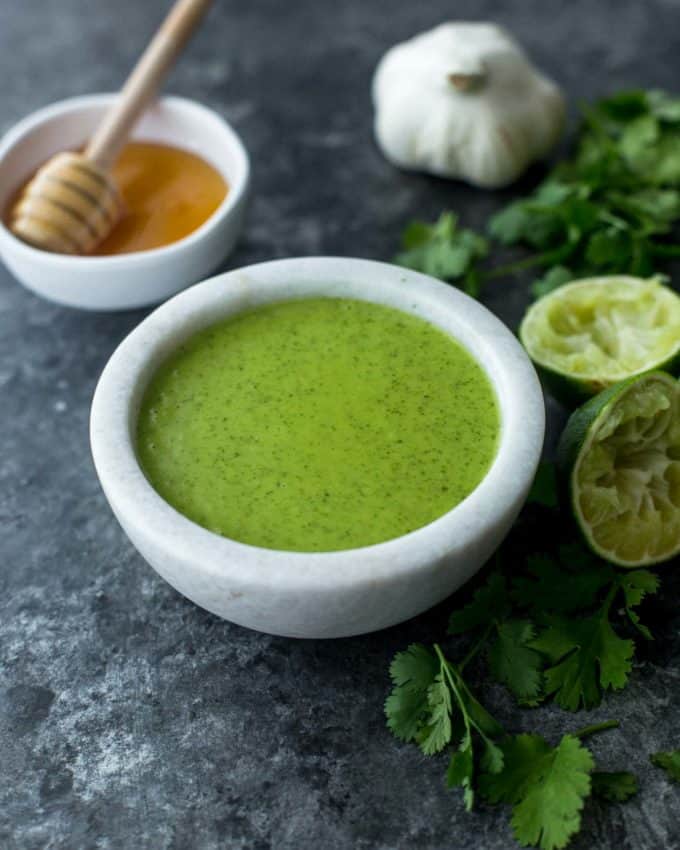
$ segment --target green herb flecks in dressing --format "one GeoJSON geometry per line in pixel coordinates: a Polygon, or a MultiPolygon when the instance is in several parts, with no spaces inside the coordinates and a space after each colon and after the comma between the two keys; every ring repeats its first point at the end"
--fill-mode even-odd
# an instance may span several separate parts
{"type": "Polygon", "coordinates": [[[267,305],[218,323],[190,338],[154,375],[144,397],[138,423],[137,455],[149,480],[163,498],[199,525],[240,542],[273,549],[305,551],[343,550],[386,541],[426,525],[458,504],[481,482],[495,455],[501,423],[493,390],[483,370],[465,349],[443,332],[419,318],[385,306],[350,299],[316,298],[267,305]]]}

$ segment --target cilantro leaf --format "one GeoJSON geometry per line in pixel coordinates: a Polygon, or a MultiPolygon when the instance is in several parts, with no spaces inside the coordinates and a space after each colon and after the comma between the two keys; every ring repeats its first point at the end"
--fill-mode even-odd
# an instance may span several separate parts
{"type": "MultiPolygon", "coordinates": [[[[565,569],[555,557],[538,554],[528,557],[526,565],[525,575],[518,577],[513,583],[512,592],[515,602],[537,614],[554,613],[568,613],[589,608],[594,604],[599,591],[611,582],[615,573],[610,566],[594,559],[588,562],[578,571],[565,569]]],[[[578,550],[572,554],[572,550],[565,547],[559,551],[561,555],[568,563],[574,556],[578,559],[578,550]]]]}
{"type": "Polygon", "coordinates": [[[650,756],[650,760],[652,764],[665,770],[669,778],[680,783],[680,748],[673,751],[664,752],[660,751],[655,753],[650,756]]]}
{"type": "Polygon", "coordinates": [[[624,122],[629,121],[644,113],[647,108],[647,93],[643,90],[624,90],[602,99],[597,103],[595,108],[600,115],[614,122],[624,122]]]}
{"type": "Polygon", "coordinates": [[[394,686],[384,705],[388,727],[396,737],[406,742],[416,741],[425,755],[432,755],[442,750],[450,741],[454,731],[453,706],[444,664],[439,657],[420,644],[412,644],[407,650],[396,655],[389,669],[394,686]]]}
{"type": "Polygon", "coordinates": [[[494,759],[490,738],[503,734],[503,729],[475,698],[465,683],[458,669],[446,659],[438,645],[434,645],[434,653],[419,644],[412,644],[407,650],[396,655],[390,667],[393,688],[385,703],[387,725],[396,737],[406,742],[416,741],[425,755],[432,755],[440,751],[453,741],[476,732],[485,744],[485,758],[494,759]]]}
{"type": "Polygon", "coordinates": [[[549,269],[544,276],[535,280],[532,284],[530,289],[532,294],[535,298],[539,298],[553,291],[563,285],[575,279],[576,275],[568,268],[562,265],[556,265],[549,269]]]}
{"type": "Polygon", "coordinates": [[[646,569],[635,569],[621,574],[619,583],[624,595],[626,605],[631,608],[639,605],[647,594],[653,594],[657,592],[660,584],[659,577],[654,573],[646,569]]]}
{"type": "MultiPolygon", "coordinates": [[[[449,664],[448,669],[451,683],[461,712],[465,730],[459,747],[467,765],[471,760],[473,767],[469,768],[460,783],[464,790],[464,802],[467,809],[471,809],[474,803],[475,794],[473,785],[474,771],[473,731],[481,741],[483,748],[480,765],[483,770],[490,774],[498,773],[503,768],[504,758],[502,750],[491,738],[504,735],[504,730],[472,694],[463,680],[449,664]]],[[[447,775],[447,782],[451,788],[453,781],[458,775],[455,765],[449,764],[450,771],[447,775]]]]}
{"type": "Polygon", "coordinates": [[[509,608],[506,581],[498,572],[491,574],[484,585],[475,592],[472,600],[462,608],[452,613],[448,625],[448,634],[457,635],[488,624],[504,616],[509,608]]]}
{"type": "Polygon", "coordinates": [[[463,680],[459,677],[458,682],[458,693],[460,701],[459,703],[470,726],[476,730],[486,742],[489,738],[498,737],[504,733],[503,728],[472,694],[463,680]]]}
{"type": "Polygon", "coordinates": [[[653,115],[648,113],[640,115],[627,124],[620,135],[619,148],[624,157],[633,163],[637,158],[646,154],[650,147],[658,140],[660,129],[658,119],[653,115]]]}
{"type": "Polygon", "coordinates": [[[471,601],[450,616],[448,630],[449,634],[455,635],[485,627],[490,636],[487,652],[490,672],[498,681],[506,685],[521,702],[527,703],[537,699],[541,690],[541,679],[542,656],[528,644],[535,636],[534,626],[527,620],[507,619],[510,609],[510,598],[506,581],[503,576],[496,572],[490,575],[485,584],[476,591],[471,601]]]}
{"type": "Polygon", "coordinates": [[[450,741],[452,734],[452,705],[449,691],[440,659],[425,647],[419,644],[412,644],[407,650],[396,655],[390,667],[390,674],[394,686],[384,705],[388,727],[396,737],[406,742],[416,741],[427,756],[442,750],[450,741]]]}
{"type": "Polygon", "coordinates": [[[657,576],[648,570],[617,572],[609,565],[585,552],[579,544],[558,547],[558,559],[545,555],[532,556],[527,560],[526,574],[513,581],[512,596],[516,604],[527,609],[542,626],[540,633],[529,645],[547,657],[548,665],[544,671],[545,693],[553,696],[563,708],[574,711],[581,707],[590,708],[600,704],[602,690],[623,688],[630,674],[634,643],[619,636],[610,622],[610,610],[617,595],[622,593],[625,603],[624,610],[632,624],[647,638],[652,635],[634,610],[647,594],[656,592],[659,583],[657,576]],[[588,609],[597,604],[599,608],[589,615],[565,617],[588,609]],[[606,588],[605,600],[598,600],[606,588]]]}
{"type": "MultiPolygon", "coordinates": [[[[448,788],[462,787],[464,792],[463,797],[466,810],[472,810],[475,794],[473,785],[475,772],[472,736],[470,732],[466,731],[457,750],[452,754],[447,770],[446,779],[448,788]]],[[[481,768],[491,775],[498,773],[503,770],[504,760],[502,749],[489,739],[483,739],[484,749],[480,762],[481,768]]]]}
{"type": "Polygon", "coordinates": [[[590,792],[589,772],[594,764],[590,752],[575,739],[566,735],[552,754],[547,754],[536,767],[532,777],[532,784],[525,792],[521,801],[514,806],[511,822],[515,836],[523,844],[533,843],[545,850],[565,847],[571,837],[580,827],[580,814],[584,800],[590,792]]]}
{"type": "Polygon", "coordinates": [[[480,761],[480,765],[483,771],[490,774],[500,773],[503,769],[504,765],[504,754],[502,748],[489,739],[484,739],[484,749],[480,761]]]}
{"type": "Polygon", "coordinates": [[[502,735],[504,730],[473,696],[456,666],[446,659],[439,646],[434,644],[434,654],[420,644],[413,644],[406,651],[395,655],[390,671],[394,687],[385,704],[388,728],[401,740],[417,742],[424,754],[430,756],[442,751],[448,745],[458,741],[458,747],[451,757],[446,781],[450,787],[461,785],[466,808],[470,809],[474,803],[475,739],[482,746],[479,764],[489,774],[500,772],[503,767],[503,752],[493,739],[502,735]]]}
{"type": "Polygon", "coordinates": [[[439,671],[439,662],[433,653],[421,644],[411,644],[407,650],[396,655],[390,667],[390,675],[395,685],[401,686],[420,691],[426,691],[439,671]]]}
{"type": "Polygon", "coordinates": [[[456,216],[450,212],[446,212],[432,225],[422,222],[413,222],[406,229],[402,237],[402,251],[394,258],[397,264],[425,273],[449,282],[458,282],[463,290],[475,298],[479,293],[479,275],[475,264],[487,255],[488,250],[487,241],[470,229],[459,229],[456,216]]]}
{"type": "Polygon", "coordinates": [[[656,593],[660,583],[657,575],[648,570],[640,569],[624,573],[619,579],[619,585],[623,593],[625,601],[625,611],[631,623],[647,640],[653,640],[652,634],[648,627],[642,623],[638,612],[634,610],[643,600],[646,595],[656,593]]]}
{"type": "Polygon", "coordinates": [[[620,262],[628,262],[632,252],[632,238],[629,230],[613,226],[601,229],[592,234],[585,245],[585,260],[594,270],[611,268],[611,266],[620,262]]]}
{"type": "Polygon", "coordinates": [[[610,149],[619,156],[639,182],[671,184],[677,181],[679,175],[674,166],[679,162],[677,155],[678,123],[677,116],[680,112],[680,102],[678,98],[659,91],[622,93],[601,101],[588,111],[588,125],[599,137],[601,145],[608,143],[610,149]]]}
{"type": "Polygon", "coordinates": [[[609,802],[624,802],[638,792],[638,783],[635,775],[626,771],[612,772],[596,771],[591,774],[592,791],[593,795],[609,802]]]}
{"type": "Polygon", "coordinates": [[[474,792],[472,787],[474,771],[474,757],[471,736],[466,734],[461,742],[459,749],[452,754],[448,767],[446,777],[448,788],[460,787],[464,789],[463,799],[466,810],[470,811],[474,802],[474,792]]]}
{"type": "Polygon", "coordinates": [[[626,683],[630,670],[634,646],[631,640],[620,638],[613,629],[603,609],[590,617],[568,619],[555,615],[547,618],[547,627],[531,644],[533,648],[545,654],[552,664],[544,672],[546,694],[553,694],[556,702],[566,710],[575,711],[581,707],[592,708],[600,703],[602,690],[622,688],[626,683]]]}
{"type": "Polygon", "coordinates": [[[654,640],[653,636],[650,630],[646,625],[642,623],[638,613],[630,608],[626,608],[626,612],[632,624],[646,640],[654,640]]]}
{"type": "MultiPolygon", "coordinates": [[[[668,231],[671,225],[680,214],[680,194],[677,190],[663,189],[649,187],[625,194],[611,193],[612,202],[620,209],[631,215],[642,225],[650,221],[658,232],[663,232],[663,224],[668,231]]],[[[621,221],[618,226],[622,226],[621,221]]]]}
{"type": "Polygon", "coordinates": [[[680,123],[680,97],[670,95],[662,91],[656,90],[652,90],[645,93],[645,106],[658,118],[663,122],[672,123],[680,123]]]}
{"type": "Polygon", "coordinates": [[[578,739],[566,734],[554,749],[539,735],[520,734],[505,739],[501,744],[504,756],[504,769],[498,774],[483,773],[479,780],[480,792],[492,803],[504,802],[514,806],[511,822],[516,839],[523,845],[539,846],[543,850],[557,850],[566,846],[572,836],[580,829],[582,806],[591,789],[590,774],[594,765],[591,753],[578,739]]]}
{"type": "Polygon", "coordinates": [[[444,749],[451,739],[452,733],[452,724],[451,720],[452,708],[451,694],[443,672],[437,674],[434,681],[428,689],[427,696],[428,709],[425,723],[421,728],[417,736],[418,742],[424,755],[432,755],[444,749]]]}
{"type": "Polygon", "coordinates": [[[396,737],[406,742],[415,741],[422,727],[429,705],[429,690],[440,670],[440,666],[434,654],[420,644],[412,644],[406,651],[398,653],[394,658],[390,667],[390,675],[395,687],[385,702],[385,711],[387,718],[387,725],[396,737]]]}
{"type": "Polygon", "coordinates": [[[519,701],[525,703],[534,703],[538,698],[542,689],[542,671],[543,662],[540,653],[531,647],[530,643],[535,637],[535,628],[529,620],[506,620],[498,626],[497,635],[488,652],[490,673],[500,682],[506,685],[519,701]]]}
{"type": "Polygon", "coordinates": [[[508,245],[514,244],[530,237],[530,228],[531,214],[525,202],[517,201],[510,204],[490,219],[488,230],[490,235],[503,244],[508,245]]]}

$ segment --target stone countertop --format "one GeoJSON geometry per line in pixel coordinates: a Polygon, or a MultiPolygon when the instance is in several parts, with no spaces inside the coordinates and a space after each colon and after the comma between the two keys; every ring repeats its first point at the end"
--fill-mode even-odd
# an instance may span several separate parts
{"type": "MultiPolygon", "coordinates": [[[[61,308],[33,297],[0,267],[0,846],[9,850],[53,848],[212,848],[295,850],[454,850],[514,848],[505,811],[483,807],[466,815],[459,794],[444,789],[442,759],[427,760],[386,733],[382,714],[389,658],[415,638],[430,642],[441,635],[450,604],[380,634],[338,641],[295,641],[257,634],[219,620],[179,596],[145,565],[114,521],[95,477],[88,450],[88,409],[97,377],[111,352],[144,313],[87,314],[61,308]]],[[[397,172],[383,160],[372,143],[369,80],[376,62],[387,46],[450,17],[499,20],[518,36],[538,64],[563,84],[572,102],[627,86],[676,87],[680,38],[677,0],[571,0],[477,0],[379,3],[257,0],[242,4],[221,0],[174,73],[168,90],[195,97],[222,112],[243,135],[254,165],[254,197],[244,238],[224,268],[289,255],[334,254],[386,259],[393,255],[402,226],[412,217],[434,218],[443,207],[458,210],[465,224],[478,227],[509,196],[397,172]]],[[[37,107],[70,95],[117,88],[168,3],[122,0],[110,5],[83,0],[25,0],[0,4],[0,132],[37,107]]],[[[656,850],[680,848],[680,791],[647,763],[648,752],[679,745],[677,705],[680,701],[680,621],[673,607],[680,583],[669,567],[665,601],[656,610],[659,639],[637,662],[626,692],[608,697],[591,718],[619,717],[623,726],[593,743],[609,764],[639,772],[642,791],[626,806],[587,805],[584,832],[570,845],[576,849],[656,850]]],[[[510,728],[538,729],[553,740],[575,720],[554,707],[519,712],[501,690],[483,685],[485,698],[510,728]]],[[[526,281],[497,281],[483,300],[514,328],[527,302],[526,281]]],[[[549,401],[550,451],[564,414],[549,401]]]]}

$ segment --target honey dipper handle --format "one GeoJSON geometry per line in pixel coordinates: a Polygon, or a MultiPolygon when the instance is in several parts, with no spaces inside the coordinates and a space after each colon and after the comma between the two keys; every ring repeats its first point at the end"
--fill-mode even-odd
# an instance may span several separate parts
{"type": "Polygon", "coordinates": [[[174,5],[142,55],[126,81],[116,101],[106,114],[87,146],[84,155],[105,171],[112,166],[125,143],[129,133],[149,101],[153,96],[194,30],[211,4],[213,0],[176,0],[174,5]]]}

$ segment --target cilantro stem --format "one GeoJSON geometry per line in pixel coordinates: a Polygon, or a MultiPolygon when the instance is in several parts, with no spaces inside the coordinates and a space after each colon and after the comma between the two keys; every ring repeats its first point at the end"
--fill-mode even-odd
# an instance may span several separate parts
{"type": "Polygon", "coordinates": [[[664,257],[676,257],[680,256],[680,245],[674,244],[664,245],[666,244],[650,243],[649,247],[653,255],[664,257]]]}
{"type": "Polygon", "coordinates": [[[573,737],[582,739],[606,730],[619,727],[620,723],[616,720],[611,720],[586,726],[574,732],[568,733],[573,737]]]}
{"type": "Polygon", "coordinates": [[[448,662],[441,649],[438,643],[433,643],[433,647],[437,655],[438,659],[443,667],[448,666],[448,662]]]}
{"type": "Polygon", "coordinates": [[[434,643],[433,647],[439,659],[442,669],[449,681],[456,696],[461,704],[462,704],[457,686],[453,679],[450,662],[446,658],[441,649],[438,643],[434,643]]]}
{"type": "Polygon", "coordinates": [[[569,242],[567,244],[556,249],[539,254],[531,255],[515,262],[494,267],[487,271],[483,275],[484,279],[492,279],[505,276],[537,266],[549,266],[558,264],[566,260],[573,252],[574,248],[569,242]]]}
{"type": "Polygon", "coordinates": [[[471,732],[469,716],[462,696],[457,683],[454,678],[454,671],[444,655],[439,645],[436,642],[433,646],[441,665],[442,672],[446,677],[458,703],[459,708],[463,717],[465,728],[468,736],[471,740],[471,732]]]}
{"type": "Polygon", "coordinates": [[[511,263],[494,267],[483,275],[488,279],[506,276],[525,269],[533,267],[537,265],[541,265],[549,261],[549,255],[540,254],[527,257],[521,260],[511,263]]]}
{"type": "Polygon", "coordinates": [[[604,620],[608,619],[611,606],[615,597],[621,586],[621,580],[617,575],[612,583],[600,609],[601,617],[604,620]]]}
{"type": "Polygon", "coordinates": [[[488,623],[483,632],[479,638],[464,657],[460,663],[456,665],[459,671],[462,672],[470,661],[473,659],[485,644],[491,632],[495,627],[495,622],[488,623]]]}
{"type": "MultiPolygon", "coordinates": [[[[454,665],[447,660],[438,644],[434,643],[433,647],[439,659],[443,676],[445,676],[454,695],[463,719],[470,750],[472,751],[472,729],[474,728],[485,742],[490,743],[491,740],[488,733],[470,713],[466,699],[467,697],[472,703],[477,702],[461,676],[462,670],[461,665],[454,665]]],[[[473,649],[477,649],[483,644],[483,640],[479,640],[473,649]]],[[[491,630],[487,627],[486,634],[491,630]]],[[[489,625],[493,627],[493,623],[489,625]]],[[[473,656],[468,654],[470,658],[473,656]]]]}

